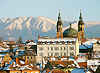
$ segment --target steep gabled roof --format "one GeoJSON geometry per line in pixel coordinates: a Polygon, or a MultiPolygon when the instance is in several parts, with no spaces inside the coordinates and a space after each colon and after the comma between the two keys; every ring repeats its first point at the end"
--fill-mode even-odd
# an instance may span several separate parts
{"type": "Polygon", "coordinates": [[[99,65],[95,73],[100,73],[100,65],[99,65]]]}
{"type": "Polygon", "coordinates": [[[44,70],[48,69],[52,70],[53,68],[52,63],[51,65],[50,61],[48,61],[44,69],[44,70]]]}

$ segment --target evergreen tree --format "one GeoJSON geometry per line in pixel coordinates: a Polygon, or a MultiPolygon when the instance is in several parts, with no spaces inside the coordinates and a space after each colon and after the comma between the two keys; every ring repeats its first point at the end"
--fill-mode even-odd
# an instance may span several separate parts
{"type": "Polygon", "coordinates": [[[20,44],[22,43],[22,39],[21,36],[20,36],[17,41],[17,43],[21,43],[20,44]]]}

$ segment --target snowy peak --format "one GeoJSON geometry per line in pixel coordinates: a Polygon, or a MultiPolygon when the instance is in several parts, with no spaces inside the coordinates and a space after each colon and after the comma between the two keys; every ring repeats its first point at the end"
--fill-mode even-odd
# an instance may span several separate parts
{"type": "Polygon", "coordinates": [[[33,27],[36,31],[36,29],[40,30],[38,29],[42,28],[42,32],[46,32],[52,29],[52,27],[56,25],[56,21],[52,20],[49,19],[44,17],[38,16],[33,26],[33,27]]]}
{"type": "MultiPolygon", "coordinates": [[[[10,18],[6,18],[0,19],[0,29],[1,37],[2,35],[5,39],[6,41],[6,39],[13,40],[17,40],[19,36],[20,38],[20,35],[23,39],[24,40],[33,39],[37,39],[38,35],[43,36],[47,36],[56,37],[56,29],[57,21],[51,19],[45,18],[47,17],[38,16],[36,19],[33,15],[33,17],[24,17],[10,18]]],[[[86,35],[91,37],[94,33],[95,36],[100,37],[100,33],[96,31],[100,31],[100,22],[84,22],[85,24],[85,34],[88,34],[86,35]]],[[[67,29],[68,28],[69,28],[70,23],[72,24],[72,28],[76,29],[76,30],[78,29],[77,24],[78,26],[78,21],[63,21],[62,19],[63,27],[63,31],[67,29]]]]}

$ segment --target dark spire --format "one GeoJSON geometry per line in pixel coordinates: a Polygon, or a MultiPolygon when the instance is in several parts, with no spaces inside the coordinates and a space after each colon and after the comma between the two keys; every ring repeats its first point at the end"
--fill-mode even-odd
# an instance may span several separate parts
{"type": "Polygon", "coordinates": [[[80,15],[79,19],[83,19],[82,16],[82,11],[80,9],[80,15]]]}
{"type": "Polygon", "coordinates": [[[71,22],[70,24],[70,29],[71,27],[71,22]]]}
{"type": "Polygon", "coordinates": [[[60,11],[59,9],[59,14],[58,19],[61,19],[60,12],[60,11]]]}

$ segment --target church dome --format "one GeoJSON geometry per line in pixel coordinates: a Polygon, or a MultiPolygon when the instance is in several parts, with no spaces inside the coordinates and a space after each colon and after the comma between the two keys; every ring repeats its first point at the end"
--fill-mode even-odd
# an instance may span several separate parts
{"type": "Polygon", "coordinates": [[[66,29],[63,33],[63,37],[77,37],[78,31],[72,28],[71,29],[71,25],[70,23],[70,28],[66,29]]]}

